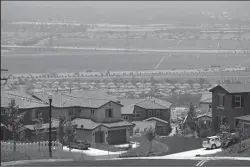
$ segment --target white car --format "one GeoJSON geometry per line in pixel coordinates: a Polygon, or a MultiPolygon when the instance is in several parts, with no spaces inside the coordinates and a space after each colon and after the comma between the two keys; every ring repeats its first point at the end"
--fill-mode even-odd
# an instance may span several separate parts
{"type": "Polygon", "coordinates": [[[215,149],[221,147],[222,143],[219,136],[210,136],[212,137],[207,137],[205,141],[204,140],[202,144],[203,148],[211,149],[215,149]]]}

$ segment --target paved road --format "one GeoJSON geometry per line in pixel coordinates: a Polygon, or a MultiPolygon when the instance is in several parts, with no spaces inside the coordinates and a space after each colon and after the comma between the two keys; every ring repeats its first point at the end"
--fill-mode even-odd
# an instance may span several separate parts
{"type": "Polygon", "coordinates": [[[153,166],[151,167],[158,166],[233,166],[237,167],[242,166],[250,166],[250,161],[229,160],[207,160],[209,161],[201,160],[165,160],[159,159],[161,160],[153,159],[155,160],[149,159],[151,160],[143,159],[135,159],[123,160],[125,159],[121,160],[114,160],[106,161],[108,160],[100,161],[80,161],[60,162],[54,162],[25,164],[26,165],[16,165],[19,166],[69,166],[100,166],[104,167],[109,166],[131,166],[129,167],[135,166],[133,167],[140,166],[153,166]]]}
{"type": "Polygon", "coordinates": [[[188,50],[180,49],[175,49],[169,50],[171,49],[166,50],[162,50],[156,49],[158,50],[150,49],[133,49],[115,48],[93,48],[75,47],[70,47],[58,46],[54,46],[49,48],[44,46],[29,46],[11,45],[1,45],[1,48],[4,49],[16,48],[35,49],[53,49],[72,50],[77,50],[96,51],[105,51],[124,52],[124,51],[131,52],[147,52],[170,53],[239,53],[237,54],[249,53],[250,51],[250,50],[211,50],[199,49],[201,50],[193,49],[188,50]]]}

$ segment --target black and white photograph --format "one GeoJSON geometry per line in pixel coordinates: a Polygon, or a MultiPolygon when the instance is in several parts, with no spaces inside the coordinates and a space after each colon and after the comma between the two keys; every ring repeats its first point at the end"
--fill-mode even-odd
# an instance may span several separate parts
{"type": "Polygon", "coordinates": [[[6,1],[1,1],[1,166],[107,166],[208,166],[250,166],[250,1],[109,1],[6,1]]]}

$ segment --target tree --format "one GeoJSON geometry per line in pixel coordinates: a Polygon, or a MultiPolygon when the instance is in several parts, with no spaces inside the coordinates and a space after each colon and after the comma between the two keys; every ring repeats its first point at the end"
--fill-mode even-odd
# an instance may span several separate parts
{"type": "Polygon", "coordinates": [[[136,85],[137,81],[136,77],[134,75],[131,80],[131,83],[134,85],[136,85]]]}
{"type": "Polygon", "coordinates": [[[239,140],[239,152],[240,152],[245,148],[245,144],[244,146],[242,141],[248,138],[249,136],[248,137],[249,133],[248,135],[248,130],[245,126],[244,128],[244,124],[240,121],[238,126],[237,128],[237,132],[239,140]]]}
{"type": "Polygon", "coordinates": [[[44,121],[42,115],[42,113],[39,113],[38,116],[38,118],[33,121],[35,121],[35,125],[34,127],[36,136],[38,139],[38,145],[39,149],[38,147],[39,151],[40,151],[40,142],[43,140],[45,132],[47,129],[48,128],[43,128],[44,121]]]}
{"type": "Polygon", "coordinates": [[[189,107],[188,115],[187,120],[187,124],[191,130],[194,137],[194,132],[197,131],[198,131],[198,126],[195,121],[196,113],[195,114],[195,109],[192,102],[190,102],[189,107]]]}
{"type": "Polygon", "coordinates": [[[155,138],[156,138],[156,134],[154,129],[151,127],[146,131],[145,136],[149,142],[150,143],[149,148],[149,153],[153,152],[152,151],[152,143],[155,138]]]}
{"type": "Polygon", "coordinates": [[[64,134],[65,134],[64,138],[65,144],[66,142],[69,147],[70,152],[71,150],[71,143],[75,141],[76,137],[76,127],[72,124],[71,120],[67,120],[65,124],[64,134]]]}
{"type": "Polygon", "coordinates": [[[22,122],[26,112],[20,113],[19,108],[16,104],[14,99],[11,99],[11,100],[8,107],[7,118],[8,122],[7,126],[10,131],[12,132],[13,142],[13,149],[14,153],[16,150],[16,141],[22,139],[23,136],[24,138],[22,131],[24,130],[24,126],[22,122]]]}
{"type": "Polygon", "coordinates": [[[63,144],[64,144],[64,133],[65,135],[64,130],[66,129],[64,129],[66,122],[67,121],[65,116],[60,116],[59,119],[59,125],[57,130],[59,138],[59,142],[63,144]]]}
{"type": "Polygon", "coordinates": [[[154,77],[153,75],[152,75],[149,81],[151,81],[149,82],[153,84],[151,85],[155,85],[157,82],[157,81],[154,77]]]}

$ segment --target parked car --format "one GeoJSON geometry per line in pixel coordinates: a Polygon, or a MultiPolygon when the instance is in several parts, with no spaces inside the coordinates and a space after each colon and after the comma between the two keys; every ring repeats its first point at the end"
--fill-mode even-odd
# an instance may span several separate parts
{"type": "Polygon", "coordinates": [[[238,143],[238,139],[236,138],[227,138],[226,140],[222,142],[222,148],[225,149],[237,143],[238,143]]]}
{"type": "Polygon", "coordinates": [[[87,149],[91,146],[89,142],[87,141],[78,140],[76,141],[71,143],[70,147],[73,148],[83,150],[89,150],[87,149]]]}
{"type": "Polygon", "coordinates": [[[215,149],[221,147],[222,145],[221,141],[219,136],[210,136],[212,137],[207,137],[205,141],[204,140],[202,144],[203,148],[211,149],[215,149]]]}

